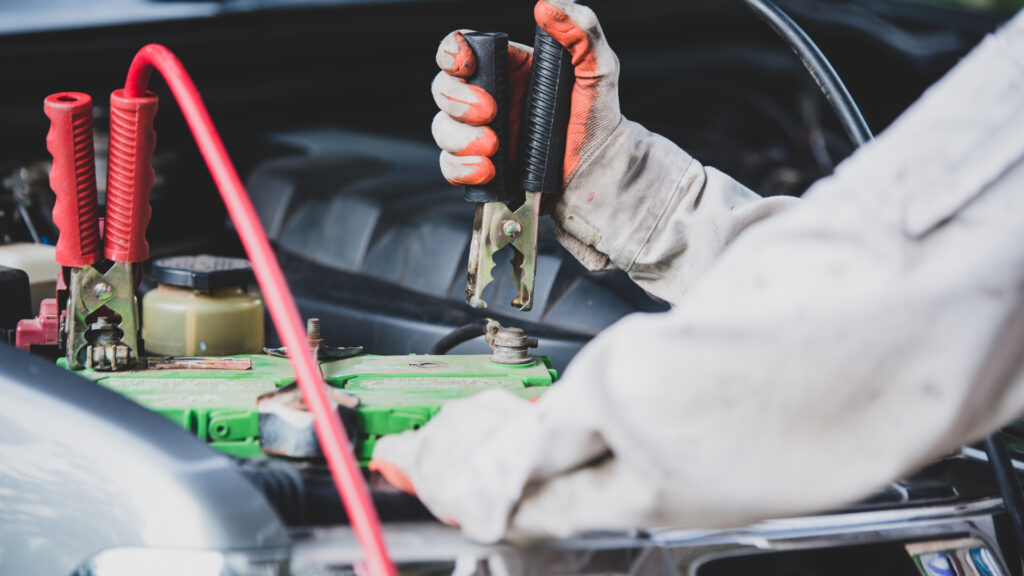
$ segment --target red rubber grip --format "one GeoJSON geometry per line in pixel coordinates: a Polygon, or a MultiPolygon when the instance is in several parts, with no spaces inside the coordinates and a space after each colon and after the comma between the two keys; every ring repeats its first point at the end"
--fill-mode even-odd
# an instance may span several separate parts
{"type": "Polygon", "coordinates": [[[101,258],[92,123],[92,101],[90,95],[74,92],[60,92],[48,96],[44,101],[44,112],[51,122],[46,142],[53,161],[49,176],[51,188],[57,197],[52,215],[59,232],[56,247],[56,261],[64,267],[77,267],[95,264],[101,258]]]}
{"type": "Polygon", "coordinates": [[[158,105],[157,96],[150,91],[140,97],[130,97],[120,88],[111,93],[109,158],[108,162],[105,230],[105,255],[107,259],[120,262],[142,262],[148,258],[149,247],[144,235],[151,216],[149,197],[154,179],[152,160],[156,139],[153,124],[158,105]]]}

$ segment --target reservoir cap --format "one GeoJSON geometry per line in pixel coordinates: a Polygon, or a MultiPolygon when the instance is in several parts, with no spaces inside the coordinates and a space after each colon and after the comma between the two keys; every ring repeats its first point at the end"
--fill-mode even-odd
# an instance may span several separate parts
{"type": "Polygon", "coordinates": [[[229,287],[244,286],[254,281],[254,274],[249,261],[244,259],[209,255],[193,255],[162,258],[154,261],[151,267],[151,275],[160,284],[205,291],[229,287]]]}

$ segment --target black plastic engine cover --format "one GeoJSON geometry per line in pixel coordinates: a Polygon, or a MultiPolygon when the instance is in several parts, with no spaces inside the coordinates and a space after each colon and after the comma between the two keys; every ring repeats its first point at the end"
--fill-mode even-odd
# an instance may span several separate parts
{"type": "MultiPolygon", "coordinates": [[[[439,338],[457,326],[488,316],[521,327],[542,340],[538,352],[550,356],[556,368],[563,368],[582,345],[599,331],[632,311],[663,311],[668,307],[653,300],[620,272],[590,273],[556,243],[550,219],[543,219],[540,234],[534,309],[524,314],[509,304],[517,293],[511,275],[511,250],[499,253],[493,275],[495,280],[483,293],[491,308],[480,311],[465,305],[465,281],[474,205],[463,201],[461,191],[443,181],[437,164],[438,150],[432,145],[337,129],[320,129],[274,135],[273,144],[295,149],[297,154],[263,162],[252,171],[248,185],[254,204],[276,248],[303,315],[320,317],[322,335],[334,345],[364,345],[368,352],[382,354],[423,353],[439,338]]],[[[458,353],[486,352],[486,345],[481,340],[455,348],[458,353]]]]}

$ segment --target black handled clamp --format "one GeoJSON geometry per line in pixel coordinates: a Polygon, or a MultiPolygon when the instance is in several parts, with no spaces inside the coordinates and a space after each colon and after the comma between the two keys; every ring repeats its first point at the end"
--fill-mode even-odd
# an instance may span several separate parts
{"type": "Polygon", "coordinates": [[[508,204],[511,200],[507,171],[509,159],[508,132],[508,38],[504,33],[469,33],[464,36],[477,57],[477,72],[467,81],[484,89],[496,99],[497,113],[490,126],[499,138],[498,152],[492,157],[495,167],[495,178],[484,186],[466,186],[465,199],[477,204],[469,256],[467,284],[467,301],[472,307],[483,308],[487,305],[482,296],[484,288],[492,281],[493,258],[495,253],[510,244],[514,247],[513,276],[518,288],[518,294],[511,304],[523,311],[532,309],[537,253],[537,234],[542,195],[561,193],[563,159],[574,77],[570,54],[538,26],[536,33],[531,75],[523,113],[523,125],[519,149],[522,171],[517,181],[523,195],[523,203],[513,211],[508,204]]]}

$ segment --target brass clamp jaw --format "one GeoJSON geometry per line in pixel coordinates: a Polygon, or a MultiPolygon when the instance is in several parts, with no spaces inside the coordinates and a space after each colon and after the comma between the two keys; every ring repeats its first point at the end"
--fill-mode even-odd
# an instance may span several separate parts
{"type": "Polygon", "coordinates": [[[541,194],[528,192],[524,204],[513,213],[502,201],[478,203],[473,228],[468,269],[466,295],[468,303],[475,308],[486,308],[487,304],[482,297],[483,289],[493,281],[494,254],[511,243],[515,251],[512,261],[513,277],[519,292],[511,304],[523,311],[531,310],[533,303],[533,291],[536,269],[536,247],[541,194]]]}
{"type": "Polygon", "coordinates": [[[98,370],[118,370],[125,369],[136,363],[140,355],[138,309],[133,272],[131,263],[116,262],[103,274],[91,265],[72,268],[70,276],[69,295],[66,323],[66,356],[71,369],[87,368],[98,370]]]}

